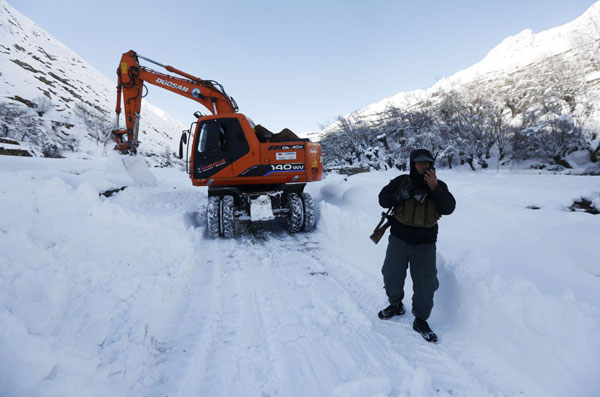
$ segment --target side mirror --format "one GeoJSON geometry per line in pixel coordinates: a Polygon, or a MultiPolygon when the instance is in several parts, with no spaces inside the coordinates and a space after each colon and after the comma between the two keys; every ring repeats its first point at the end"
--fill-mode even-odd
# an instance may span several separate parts
{"type": "Polygon", "coordinates": [[[202,115],[200,111],[195,111],[193,115],[197,118],[198,118],[202,117],[202,115]]]}
{"type": "Polygon", "coordinates": [[[183,130],[182,133],[180,140],[179,147],[179,159],[182,159],[183,157],[183,144],[187,144],[187,136],[188,132],[187,130],[183,130]]]}

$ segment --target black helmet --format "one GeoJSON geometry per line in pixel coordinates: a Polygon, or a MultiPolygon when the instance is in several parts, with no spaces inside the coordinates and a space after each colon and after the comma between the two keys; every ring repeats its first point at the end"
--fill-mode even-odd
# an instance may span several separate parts
{"type": "Polygon", "coordinates": [[[413,151],[412,151],[410,155],[410,159],[411,165],[417,162],[425,161],[426,162],[434,163],[434,159],[432,155],[428,150],[424,149],[418,149],[413,151]]]}

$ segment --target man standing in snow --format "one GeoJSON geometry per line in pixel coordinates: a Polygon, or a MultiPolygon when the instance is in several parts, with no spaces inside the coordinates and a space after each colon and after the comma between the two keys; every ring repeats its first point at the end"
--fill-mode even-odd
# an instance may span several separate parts
{"type": "Polygon", "coordinates": [[[385,259],[382,270],[385,288],[390,305],[378,313],[379,319],[387,319],[406,313],[402,302],[404,295],[404,284],[409,264],[413,285],[412,312],[415,317],[413,329],[418,332],[429,342],[437,342],[437,336],[430,328],[427,322],[433,306],[434,293],[439,286],[436,265],[436,245],[438,230],[437,222],[442,215],[450,215],[455,209],[455,200],[444,182],[437,179],[434,167],[434,159],[430,152],[424,149],[413,150],[410,156],[410,174],[404,174],[394,179],[382,189],[379,195],[379,204],[385,208],[394,207],[391,219],[391,231],[385,259]]]}

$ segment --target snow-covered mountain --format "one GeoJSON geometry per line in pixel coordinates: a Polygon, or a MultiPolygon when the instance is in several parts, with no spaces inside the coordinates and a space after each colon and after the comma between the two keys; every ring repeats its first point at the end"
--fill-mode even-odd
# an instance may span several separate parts
{"type": "MultiPolygon", "coordinates": [[[[443,78],[428,89],[403,92],[370,105],[344,117],[351,120],[359,117],[374,118],[389,105],[406,109],[420,103],[425,103],[437,97],[441,91],[451,91],[464,92],[476,86],[499,94],[508,92],[533,75],[544,76],[559,65],[568,67],[569,71],[584,82],[587,98],[594,109],[588,123],[596,127],[600,121],[600,2],[593,5],[583,14],[572,22],[536,34],[528,29],[507,38],[494,48],[480,62],[449,77],[443,78]]],[[[337,122],[320,132],[320,137],[337,128],[337,122]]]]}
{"type": "MultiPolygon", "coordinates": [[[[51,144],[61,151],[74,151],[88,153],[103,152],[106,142],[110,147],[110,131],[114,126],[114,110],[116,98],[116,75],[110,78],[102,74],[71,50],[12,7],[4,0],[0,0],[0,137],[7,137],[30,144],[33,152],[40,153],[45,145],[51,144]]],[[[145,153],[164,154],[167,147],[170,151],[176,150],[178,137],[184,125],[164,111],[145,101],[142,106],[142,123],[140,127],[140,151],[145,153]]]]}

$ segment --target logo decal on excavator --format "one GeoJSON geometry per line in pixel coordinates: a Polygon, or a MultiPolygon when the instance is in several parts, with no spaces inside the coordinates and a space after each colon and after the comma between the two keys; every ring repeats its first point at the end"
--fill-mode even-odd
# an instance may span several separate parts
{"type": "Polygon", "coordinates": [[[201,92],[199,88],[194,88],[191,92],[191,94],[192,96],[197,98],[201,96],[201,92]]]}
{"type": "Polygon", "coordinates": [[[177,89],[183,92],[188,92],[189,88],[184,86],[161,78],[157,78],[156,83],[169,87],[177,89]]]}
{"type": "Polygon", "coordinates": [[[271,145],[273,146],[269,146],[268,150],[291,150],[289,149],[295,150],[304,148],[304,145],[271,145]]]}
{"type": "Polygon", "coordinates": [[[226,159],[222,159],[211,163],[204,166],[199,169],[200,172],[205,172],[226,163],[226,159]]]}

